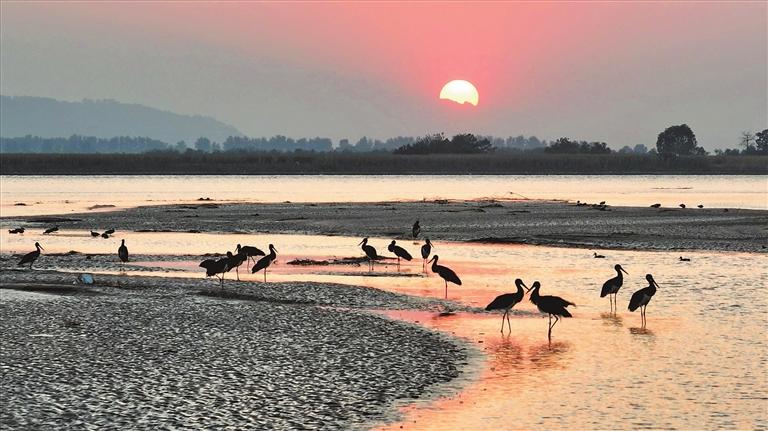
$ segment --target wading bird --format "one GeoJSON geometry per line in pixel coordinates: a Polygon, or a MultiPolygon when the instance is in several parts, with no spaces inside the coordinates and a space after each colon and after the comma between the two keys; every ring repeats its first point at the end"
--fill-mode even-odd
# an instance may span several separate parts
{"type": "Polygon", "coordinates": [[[39,257],[41,253],[41,250],[44,250],[40,244],[37,241],[35,244],[36,250],[26,254],[22,258],[19,262],[17,266],[23,266],[29,263],[29,269],[32,270],[32,265],[39,257]]]}
{"type": "Polygon", "coordinates": [[[646,309],[649,302],[656,293],[658,285],[651,274],[647,274],[646,279],[649,283],[648,287],[636,291],[632,296],[629,303],[628,310],[632,312],[636,311],[637,309],[641,307],[641,320],[643,329],[646,325],[646,309]]]}
{"type": "Polygon", "coordinates": [[[255,273],[263,269],[264,273],[264,282],[266,282],[266,277],[267,269],[276,258],[277,257],[276,252],[277,251],[271,243],[269,246],[270,254],[267,255],[258,260],[256,264],[252,267],[252,273],[255,273]]]}
{"type": "Polygon", "coordinates": [[[505,317],[511,334],[511,325],[508,314],[511,309],[524,298],[524,293],[523,287],[527,288],[527,287],[520,278],[515,280],[515,284],[517,287],[517,291],[513,293],[504,294],[497,297],[489,304],[485,308],[486,311],[499,310],[504,310],[504,314],[502,316],[502,321],[501,332],[503,335],[503,332],[505,317]]]}
{"type": "Polygon", "coordinates": [[[656,208],[660,208],[661,206],[661,204],[660,203],[657,203],[653,204],[649,207],[656,208]]]}
{"type": "Polygon", "coordinates": [[[605,256],[604,255],[600,255],[595,252],[593,254],[595,259],[596,258],[605,258],[605,256]]]}
{"type": "Polygon", "coordinates": [[[438,264],[439,256],[435,254],[430,261],[432,264],[431,270],[435,273],[437,273],[440,277],[444,279],[445,285],[445,297],[447,300],[447,283],[451,282],[460,286],[462,283],[460,279],[454,271],[447,267],[438,264]]]}
{"type": "Polygon", "coordinates": [[[45,235],[58,231],[59,229],[59,227],[58,226],[54,226],[54,227],[49,228],[44,231],[43,234],[47,234],[45,235]]]}
{"type": "Polygon", "coordinates": [[[690,262],[691,259],[689,258],[685,258],[681,256],[679,257],[679,261],[686,262],[690,262]]]}
{"type": "Polygon", "coordinates": [[[229,250],[227,253],[228,263],[228,271],[235,267],[237,279],[239,282],[239,267],[249,258],[245,254],[241,253],[232,254],[229,250]]]}
{"type": "Polygon", "coordinates": [[[407,261],[411,261],[412,257],[410,253],[401,247],[396,245],[396,241],[392,240],[388,247],[388,251],[394,253],[397,257],[397,265],[399,270],[400,264],[400,260],[401,258],[407,261]]]}
{"type": "Polygon", "coordinates": [[[90,231],[90,235],[95,238],[96,237],[98,237],[102,234],[98,234],[100,233],[94,231],[90,231]]]}
{"type": "Polygon", "coordinates": [[[542,296],[538,293],[541,286],[539,282],[535,281],[533,284],[531,290],[530,301],[536,305],[540,312],[549,314],[548,340],[551,342],[551,331],[561,317],[568,318],[573,317],[566,308],[575,304],[562,298],[555,296],[542,296]],[[552,324],[552,316],[555,316],[555,322],[552,324]]]}
{"type": "Polygon", "coordinates": [[[421,248],[421,255],[423,259],[423,271],[426,272],[427,259],[428,259],[431,252],[433,248],[433,246],[429,238],[425,238],[425,243],[421,248]]]}
{"type": "Polygon", "coordinates": [[[359,244],[364,252],[368,258],[369,262],[369,270],[373,271],[374,260],[378,257],[376,249],[372,246],[368,244],[368,239],[366,236],[359,244]]]}
{"type": "Polygon", "coordinates": [[[127,262],[128,262],[129,257],[129,253],[127,248],[125,244],[125,239],[121,240],[121,245],[118,249],[118,256],[123,265],[127,262]]]}
{"type": "Polygon", "coordinates": [[[242,246],[238,243],[236,247],[236,252],[239,254],[244,254],[249,260],[253,260],[254,264],[256,263],[256,256],[266,256],[265,252],[256,247],[250,246],[242,246]]]}
{"type": "Polygon", "coordinates": [[[111,235],[115,233],[115,229],[109,229],[104,232],[104,233],[108,235],[111,235]]]}
{"type": "Polygon", "coordinates": [[[418,236],[421,230],[420,224],[418,219],[413,225],[412,228],[412,235],[413,239],[416,239],[418,236]]]}
{"type": "Polygon", "coordinates": [[[223,288],[223,284],[224,274],[228,270],[229,260],[227,257],[223,257],[219,259],[207,259],[201,262],[198,266],[205,268],[207,277],[216,276],[220,281],[220,287],[223,288]],[[221,276],[217,275],[221,273],[221,276]]]}
{"type": "Polygon", "coordinates": [[[623,284],[623,277],[622,272],[628,275],[628,273],[618,264],[613,267],[617,271],[617,276],[606,281],[603,285],[601,291],[600,298],[604,297],[608,295],[613,295],[613,299],[609,298],[611,305],[611,311],[614,312],[616,311],[616,295],[623,284]]]}

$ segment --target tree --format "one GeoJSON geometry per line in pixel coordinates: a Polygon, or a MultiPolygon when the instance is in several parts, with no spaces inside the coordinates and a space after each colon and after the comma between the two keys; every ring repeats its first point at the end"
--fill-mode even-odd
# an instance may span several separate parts
{"type": "Polygon", "coordinates": [[[207,138],[203,137],[199,137],[196,141],[194,145],[196,150],[203,152],[211,152],[212,150],[212,146],[211,141],[207,138]]]}
{"type": "Polygon", "coordinates": [[[756,149],[759,154],[768,154],[768,129],[764,129],[756,134],[755,145],[756,149]]]}
{"type": "Polygon", "coordinates": [[[467,154],[489,153],[494,150],[490,142],[487,138],[480,139],[472,134],[463,134],[455,135],[450,141],[441,134],[433,134],[420,139],[414,143],[401,146],[394,151],[395,154],[467,154]]]}
{"type": "Polygon", "coordinates": [[[174,150],[177,152],[181,153],[186,151],[187,150],[187,146],[185,142],[183,140],[178,142],[177,142],[174,147],[174,150]]]}
{"type": "Polygon", "coordinates": [[[657,151],[660,155],[665,156],[705,154],[703,148],[698,147],[695,135],[687,124],[680,124],[682,125],[670,126],[658,135],[656,146],[657,151]]]}
{"type": "Polygon", "coordinates": [[[630,154],[634,153],[633,149],[630,147],[625,145],[620,149],[619,149],[618,153],[623,154],[630,154]]]}
{"type": "Polygon", "coordinates": [[[641,144],[637,144],[634,148],[634,153],[639,154],[644,154],[648,153],[648,149],[645,145],[641,144]]]}
{"type": "Polygon", "coordinates": [[[755,143],[755,135],[750,131],[742,131],[740,139],[740,146],[743,147],[743,151],[748,154],[756,152],[755,143]]]}

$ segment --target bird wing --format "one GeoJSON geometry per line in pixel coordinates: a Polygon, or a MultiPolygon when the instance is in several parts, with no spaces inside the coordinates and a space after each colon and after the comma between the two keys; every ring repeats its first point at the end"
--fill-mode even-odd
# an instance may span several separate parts
{"type": "Polygon", "coordinates": [[[431,251],[430,247],[427,245],[423,245],[421,248],[421,254],[424,259],[426,259],[429,255],[431,251]]]}
{"type": "Polygon", "coordinates": [[[265,256],[258,260],[252,269],[252,273],[258,272],[258,271],[266,268],[270,265],[272,261],[269,256],[265,256]]]}
{"type": "Polygon", "coordinates": [[[604,283],[602,287],[601,294],[600,296],[603,297],[611,293],[614,293],[614,291],[617,287],[616,286],[617,282],[617,278],[611,278],[604,283]]]}
{"type": "Polygon", "coordinates": [[[401,247],[397,246],[396,248],[397,252],[396,254],[400,257],[408,261],[412,260],[412,256],[408,251],[401,247]]]}
{"type": "Polygon", "coordinates": [[[634,292],[631,298],[628,306],[628,310],[634,312],[640,306],[643,299],[645,295],[645,288],[634,292]]]}
{"type": "Polygon", "coordinates": [[[18,265],[22,265],[26,263],[28,263],[35,260],[36,256],[36,252],[34,251],[30,252],[23,256],[21,260],[19,261],[18,265]]]}
{"type": "Polygon", "coordinates": [[[489,304],[485,308],[486,311],[496,310],[503,309],[510,307],[510,304],[514,305],[514,294],[504,294],[499,296],[498,296],[489,304]]]}
{"type": "Polygon", "coordinates": [[[438,269],[438,274],[443,278],[449,281],[458,285],[463,285],[460,279],[454,271],[441,265],[438,269]]]}

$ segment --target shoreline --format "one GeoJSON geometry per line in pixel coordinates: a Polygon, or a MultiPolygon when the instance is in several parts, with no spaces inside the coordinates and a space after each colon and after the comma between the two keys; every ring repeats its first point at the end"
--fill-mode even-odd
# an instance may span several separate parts
{"type": "Polygon", "coordinates": [[[263,283],[241,282],[220,291],[211,280],[144,276],[138,277],[96,275],[98,285],[91,287],[65,285],[73,274],[46,270],[31,271],[5,270],[0,271],[0,292],[37,292],[37,296],[9,295],[0,304],[5,346],[0,354],[6,390],[3,424],[16,426],[133,424],[138,426],[161,423],[178,426],[275,426],[285,428],[311,424],[338,429],[368,428],[401,420],[399,406],[450,394],[467,381],[476,363],[470,359],[481,354],[467,341],[411,322],[390,318],[381,311],[388,309],[427,310],[446,301],[419,298],[362,287],[316,283],[263,283]],[[33,396],[38,391],[58,398],[54,408],[33,396]],[[189,392],[191,383],[204,387],[216,386],[220,392],[189,392]],[[156,376],[151,383],[146,380],[145,373],[156,376]],[[205,403],[220,406],[209,411],[205,403]],[[154,400],[144,397],[157,391],[154,400]],[[312,301],[297,301],[302,296],[312,301]]]}

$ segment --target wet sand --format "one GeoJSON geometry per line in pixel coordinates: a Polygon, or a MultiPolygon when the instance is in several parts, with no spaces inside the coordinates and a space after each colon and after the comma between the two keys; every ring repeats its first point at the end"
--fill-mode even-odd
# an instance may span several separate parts
{"type": "Polygon", "coordinates": [[[64,219],[53,216],[2,218],[3,225],[13,226],[22,225],[35,229],[55,224],[65,229],[86,229],[115,227],[120,230],[175,232],[250,233],[282,233],[410,238],[410,227],[417,218],[421,221],[422,237],[440,240],[566,246],[599,249],[666,250],[711,250],[757,252],[765,251],[768,243],[768,212],[760,210],[725,209],[608,207],[604,210],[557,201],[507,200],[501,201],[427,201],[423,202],[234,204],[213,203],[138,207],[122,211],[67,214],[64,219]]]}
{"type": "Polygon", "coordinates": [[[73,274],[42,270],[31,272],[5,269],[0,272],[0,325],[3,329],[0,363],[3,385],[1,429],[129,427],[135,429],[194,428],[250,428],[293,429],[305,427],[331,429],[368,428],[372,423],[397,419],[396,403],[431,396],[436,385],[458,378],[465,370],[474,349],[462,342],[412,324],[393,320],[365,310],[372,308],[427,310],[447,305],[444,301],[411,297],[369,288],[313,283],[240,283],[220,289],[212,280],[97,275],[97,286],[69,286],[73,274]]]}

